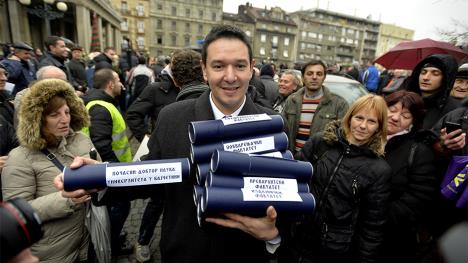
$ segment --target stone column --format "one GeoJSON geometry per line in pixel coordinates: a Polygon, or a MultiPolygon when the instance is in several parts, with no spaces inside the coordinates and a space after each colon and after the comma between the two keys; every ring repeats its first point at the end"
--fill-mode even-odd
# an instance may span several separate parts
{"type": "Polygon", "coordinates": [[[87,53],[90,51],[91,39],[92,30],[91,27],[91,21],[90,17],[91,15],[89,10],[83,6],[77,4],[76,7],[76,15],[75,20],[77,36],[77,40],[78,44],[82,46],[87,53]]]}

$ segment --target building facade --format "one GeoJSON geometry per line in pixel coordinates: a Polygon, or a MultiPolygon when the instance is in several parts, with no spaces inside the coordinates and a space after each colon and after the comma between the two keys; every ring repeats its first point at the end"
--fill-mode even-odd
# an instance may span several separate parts
{"type": "Polygon", "coordinates": [[[170,55],[174,50],[184,48],[200,49],[206,34],[216,25],[222,24],[222,18],[223,0],[178,0],[174,1],[170,0],[150,0],[150,29],[146,32],[150,37],[150,42],[149,46],[151,56],[166,55],[170,55]]]}
{"type": "Polygon", "coordinates": [[[312,9],[290,13],[298,26],[297,47],[297,52],[296,61],[302,63],[312,59],[319,59],[327,63],[351,64],[353,62],[362,62],[375,59],[377,43],[379,34],[380,22],[370,20],[338,13],[321,9],[312,9]]]}
{"type": "Polygon", "coordinates": [[[414,34],[414,30],[409,29],[394,25],[382,23],[380,26],[379,34],[378,38],[377,51],[376,53],[377,57],[385,53],[400,43],[404,41],[409,41],[413,40],[414,34]]]}
{"type": "Polygon", "coordinates": [[[150,21],[150,0],[112,0],[113,7],[120,13],[122,20],[120,27],[121,31],[122,39],[127,39],[131,48],[142,54],[148,54],[149,52],[151,38],[149,33],[151,24],[150,21]]]}
{"type": "Polygon", "coordinates": [[[54,4],[48,4],[41,0],[32,0],[29,5],[23,5],[17,0],[0,0],[0,10],[1,14],[0,25],[0,43],[10,43],[23,41],[35,47],[44,48],[44,41],[48,35],[55,35],[64,37],[81,46],[89,53],[91,45],[93,13],[97,15],[98,31],[101,48],[108,46],[120,46],[121,39],[120,32],[120,27],[121,19],[119,14],[113,9],[109,0],[59,0],[66,5],[66,10],[58,10],[58,1],[50,1],[54,4]]]}

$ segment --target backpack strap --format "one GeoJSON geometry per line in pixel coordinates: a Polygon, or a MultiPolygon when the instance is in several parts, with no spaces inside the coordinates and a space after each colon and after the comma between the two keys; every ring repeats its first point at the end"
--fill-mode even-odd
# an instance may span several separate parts
{"type": "Polygon", "coordinates": [[[52,153],[46,148],[45,148],[40,151],[45,155],[46,155],[47,159],[51,161],[60,171],[63,171],[64,167],[56,157],[53,153],[52,153]]]}

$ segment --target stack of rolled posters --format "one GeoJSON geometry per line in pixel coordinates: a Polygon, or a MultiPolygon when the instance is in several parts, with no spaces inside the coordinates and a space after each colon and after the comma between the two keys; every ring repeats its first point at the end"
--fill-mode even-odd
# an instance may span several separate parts
{"type": "Polygon", "coordinates": [[[212,120],[192,122],[189,125],[189,138],[191,143],[190,154],[190,160],[196,172],[197,184],[204,186],[206,178],[210,170],[210,165],[211,157],[214,151],[219,150],[252,154],[268,154],[280,158],[292,158],[292,154],[287,150],[288,146],[288,140],[287,136],[283,131],[284,124],[281,115],[276,115],[258,114],[256,115],[245,115],[225,118],[218,120],[212,120]]]}
{"type": "Polygon", "coordinates": [[[210,172],[206,180],[205,187],[197,186],[193,193],[197,203],[198,222],[201,226],[205,217],[217,217],[221,214],[228,212],[251,216],[265,216],[267,206],[273,206],[278,213],[297,214],[312,214],[315,207],[315,198],[309,191],[308,183],[312,177],[313,171],[312,165],[308,162],[262,156],[256,156],[217,150],[212,156],[210,172]]]}
{"type": "Polygon", "coordinates": [[[173,183],[178,183],[189,176],[190,172],[190,164],[187,158],[155,160],[128,163],[104,163],[92,165],[86,165],[76,169],[72,169],[69,167],[64,167],[63,174],[64,190],[71,191],[79,189],[99,189],[107,187],[125,187],[173,183]]]}

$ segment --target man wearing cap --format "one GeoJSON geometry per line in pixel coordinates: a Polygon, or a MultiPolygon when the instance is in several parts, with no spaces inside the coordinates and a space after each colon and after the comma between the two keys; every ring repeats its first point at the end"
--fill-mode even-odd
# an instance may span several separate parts
{"type": "Polygon", "coordinates": [[[34,66],[30,60],[30,52],[33,48],[23,42],[18,42],[13,45],[14,51],[8,58],[1,62],[5,67],[8,72],[8,82],[15,84],[12,94],[13,96],[18,92],[26,88],[31,81],[35,80],[35,74],[36,70],[34,66]]]}
{"type": "Polygon", "coordinates": [[[72,59],[67,62],[67,66],[69,70],[72,82],[71,83],[78,92],[83,93],[82,96],[86,92],[87,88],[86,69],[86,64],[82,56],[83,52],[83,48],[77,45],[71,48],[72,59]]]}
{"type": "Polygon", "coordinates": [[[456,76],[455,82],[454,84],[450,95],[454,98],[460,100],[462,100],[468,96],[468,63],[466,63],[459,67],[458,72],[456,76]]]}

